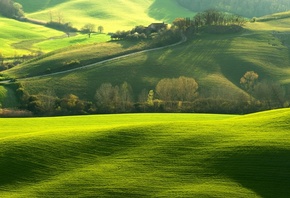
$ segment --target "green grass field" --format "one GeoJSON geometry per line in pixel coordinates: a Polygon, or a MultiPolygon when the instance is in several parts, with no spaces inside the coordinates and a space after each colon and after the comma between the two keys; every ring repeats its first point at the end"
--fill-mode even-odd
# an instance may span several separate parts
{"type": "Polygon", "coordinates": [[[46,118],[0,119],[1,129],[0,140],[0,197],[6,197],[267,197],[288,197],[290,192],[289,168],[290,156],[289,125],[290,109],[284,109],[243,116],[192,114],[134,114],[62,117],[46,118]]]}
{"type": "Polygon", "coordinates": [[[94,34],[90,40],[87,35],[78,34],[69,38],[62,32],[43,27],[44,26],[35,25],[27,23],[20,22],[13,20],[0,17],[0,25],[4,27],[0,33],[0,53],[5,57],[10,57],[26,55],[35,53],[40,51],[45,53],[59,49],[75,45],[79,45],[96,43],[108,41],[110,38],[107,34],[94,34]]]}
{"type": "MultiPolygon", "coordinates": [[[[59,14],[63,17],[63,22],[71,22],[76,27],[80,29],[87,23],[93,23],[97,27],[102,25],[105,32],[114,32],[118,30],[129,30],[138,25],[142,25],[146,26],[154,22],[163,21],[170,23],[177,17],[193,17],[194,13],[187,10],[178,5],[174,0],[167,1],[165,6],[163,0],[148,0],[144,1],[138,0],[114,0],[106,3],[98,0],[91,1],[85,0],[74,0],[50,1],[46,0],[38,2],[31,0],[19,0],[18,2],[22,4],[26,13],[26,17],[37,19],[37,20],[50,21],[50,11],[53,17],[56,22],[59,14]]],[[[79,35],[68,39],[64,33],[43,27],[4,18],[0,16],[0,25],[4,27],[0,34],[0,52],[6,57],[20,56],[25,55],[39,51],[48,52],[76,44],[84,44],[109,41],[109,36],[102,35],[98,35],[92,39],[87,39],[85,35],[79,35]]]]}
{"type": "Polygon", "coordinates": [[[74,26],[81,28],[86,23],[93,23],[98,26],[103,25],[105,32],[114,32],[117,30],[126,30],[138,25],[148,25],[156,21],[164,21],[170,24],[175,17],[185,17],[189,16],[191,17],[195,14],[187,10],[178,5],[174,0],[168,0],[165,5],[163,0],[158,0],[113,0],[106,2],[98,0],[88,1],[90,0],[73,0],[51,1],[46,0],[38,3],[36,3],[32,0],[19,0],[18,2],[22,4],[26,12],[28,17],[46,21],[50,21],[50,12],[54,13],[53,15],[55,19],[60,12],[66,22],[72,22],[74,26]]]}
{"type": "Polygon", "coordinates": [[[6,57],[12,57],[15,55],[17,56],[25,54],[29,54],[39,50],[39,48],[32,46],[34,42],[39,42],[43,40],[49,39],[50,37],[54,37],[63,35],[64,33],[43,27],[41,26],[24,23],[13,20],[0,17],[0,26],[4,28],[2,28],[0,34],[0,52],[6,57]],[[17,46],[17,43],[21,42],[27,42],[30,44],[28,45],[17,46]],[[14,44],[17,47],[13,47],[14,44]]]}

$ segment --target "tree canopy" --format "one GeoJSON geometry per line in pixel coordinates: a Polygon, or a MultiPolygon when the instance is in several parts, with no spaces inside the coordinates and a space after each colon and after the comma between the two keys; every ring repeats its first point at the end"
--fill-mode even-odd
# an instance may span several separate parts
{"type": "Polygon", "coordinates": [[[24,15],[23,8],[22,10],[22,5],[11,0],[1,0],[0,3],[0,14],[1,14],[6,17],[12,18],[16,18],[23,17],[24,15]]]}

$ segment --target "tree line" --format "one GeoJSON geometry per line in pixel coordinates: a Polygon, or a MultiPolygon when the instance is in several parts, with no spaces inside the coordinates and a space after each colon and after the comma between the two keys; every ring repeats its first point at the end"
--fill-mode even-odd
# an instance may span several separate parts
{"type": "Polygon", "coordinates": [[[228,14],[214,9],[210,9],[205,11],[197,13],[193,18],[176,18],[172,23],[174,26],[181,30],[185,32],[189,32],[193,33],[197,32],[202,28],[207,27],[209,31],[213,31],[213,28],[209,28],[212,27],[216,27],[214,32],[211,33],[223,33],[239,31],[241,30],[241,26],[243,26],[247,21],[245,18],[237,15],[232,14],[228,14]]]}
{"type": "MultiPolygon", "coordinates": [[[[93,101],[88,101],[80,99],[77,95],[72,94],[66,95],[61,98],[57,97],[54,91],[49,90],[36,95],[30,95],[19,82],[9,86],[15,86],[17,96],[21,105],[19,111],[15,111],[15,115],[19,116],[24,115],[32,115],[30,112],[37,116],[58,115],[93,114],[100,113],[104,114],[111,113],[146,112],[185,112],[243,114],[284,107],[289,107],[289,94],[285,88],[276,82],[268,80],[259,80],[259,75],[253,71],[248,71],[240,78],[240,86],[248,95],[245,94],[231,98],[227,90],[218,90],[207,92],[207,90],[200,87],[197,81],[193,78],[182,76],[175,78],[169,78],[161,79],[156,85],[154,89],[143,89],[136,95],[133,90],[132,86],[127,82],[117,85],[113,85],[110,83],[102,83],[95,92],[95,96],[93,101]]],[[[6,114],[13,115],[13,111],[6,111],[6,114]]]]}
{"type": "Polygon", "coordinates": [[[24,13],[22,5],[11,0],[1,0],[0,3],[0,14],[1,14],[6,17],[10,18],[14,18],[16,19],[20,18],[24,16],[24,13]]]}
{"type": "Polygon", "coordinates": [[[246,17],[250,18],[254,17],[258,17],[275,13],[282,12],[290,10],[290,0],[242,0],[244,1],[238,0],[175,0],[182,6],[195,12],[200,12],[209,9],[217,9],[221,11],[226,12],[237,14],[246,17]]]}

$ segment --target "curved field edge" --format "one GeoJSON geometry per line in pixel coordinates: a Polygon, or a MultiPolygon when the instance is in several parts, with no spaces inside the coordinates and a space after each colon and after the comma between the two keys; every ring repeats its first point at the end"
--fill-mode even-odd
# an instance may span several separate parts
{"type": "Polygon", "coordinates": [[[289,186],[290,144],[288,127],[279,125],[290,117],[290,109],[284,109],[243,116],[208,115],[188,114],[136,114],[42,118],[16,119],[0,119],[1,126],[4,126],[5,132],[1,132],[0,153],[1,158],[0,165],[1,176],[0,181],[0,197],[61,197],[66,196],[89,197],[99,196],[106,197],[141,197],[145,196],[158,197],[187,197],[191,196],[204,197],[286,197],[290,194],[289,186]],[[19,132],[20,127],[25,132],[19,132]]]}

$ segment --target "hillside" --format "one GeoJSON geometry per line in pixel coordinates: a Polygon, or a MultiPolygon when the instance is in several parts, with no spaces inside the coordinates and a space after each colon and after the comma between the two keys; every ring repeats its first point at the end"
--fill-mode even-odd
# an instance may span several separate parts
{"type": "Polygon", "coordinates": [[[64,32],[58,31],[52,29],[37,25],[26,23],[20,22],[15,20],[4,18],[0,16],[0,25],[4,27],[0,33],[0,52],[5,58],[9,57],[10,58],[16,56],[16,57],[26,55],[41,53],[45,53],[56,50],[62,48],[74,45],[83,44],[95,43],[108,41],[111,38],[107,35],[103,34],[97,34],[93,35],[93,39],[87,39],[88,35],[76,34],[69,38],[68,39],[64,32]]]}
{"type": "Polygon", "coordinates": [[[103,25],[105,32],[114,32],[118,30],[127,30],[137,25],[148,25],[156,21],[164,21],[170,24],[177,16],[182,17],[191,17],[195,14],[182,7],[174,0],[168,0],[165,5],[162,0],[113,0],[106,2],[98,0],[79,0],[43,1],[36,3],[32,0],[18,0],[18,2],[22,4],[27,17],[33,18],[45,21],[50,21],[52,15],[53,20],[59,20],[57,19],[60,15],[65,22],[72,22],[72,24],[78,28],[83,27],[85,23],[94,23],[96,26],[103,25]]]}
{"type": "MultiPolygon", "coordinates": [[[[170,23],[177,17],[191,17],[195,14],[182,7],[174,0],[167,1],[165,5],[162,1],[158,0],[136,1],[120,0],[116,0],[105,3],[98,0],[90,1],[86,0],[54,1],[40,1],[36,2],[32,0],[18,0],[17,2],[21,3],[25,12],[25,17],[41,20],[48,22],[51,20],[64,23],[71,22],[73,26],[80,30],[85,24],[90,23],[95,25],[104,27],[104,32],[114,32],[118,30],[129,30],[138,25],[142,25],[146,26],[154,22],[163,21],[170,23]]],[[[103,35],[98,35],[91,39],[87,39],[85,35],[75,34],[70,38],[66,38],[65,33],[57,31],[44,27],[21,22],[5,18],[0,16],[0,25],[6,28],[0,33],[0,52],[6,57],[20,56],[27,55],[38,52],[46,53],[55,50],[77,44],[85,44],[103,42],[109,40],[109,36],[103,35]]]]}
{"type": "Polygon", "coordinates": [[[61,197],[65,196],[80,197],[207,197],[288,197],[290,180],[289,169],[290,151],[289,132],[289,109],[285,109],[244,116],[239,116],[180,114],[148,114],[71,117],[39,118],[17,119],[0,119],[2,129],[0,133],[0,154],[2,159],[0,163],[0,196],[4,198],[9,197],[61,197]]]}
{"type": "Polygon", "coordinates": [[[40,50],[38,48],[33,46],[33,44],[50,38],[62,36],[64,33],[54,30],[40,26],[26,23],[19,22],[11,19],[4,18],[0,16],[0,23],[1,27],[3,27],[0,33],[0,52],[6,57],[11,57],[19,55],[34,53],[40,50]]]}
{"type": "MultiPolygon", "coordinates": [[[[162,50],[135,55],[118,61],[106,63],[95,67],[84,69],[74,72],[46,77],[38,79],[31,79],[21,81],[26,89],[32,94],[36,94],[47,89],[55,90],[58,96],[61,97],[66,94],[75,94],[84,99],[94,100],[95,90],[103,83],[109,82],[115,85],[126,81],[132,85],[136,97],[144,88],[153,90],[158,81],[163,78],[170,78],[182,76],[194,77],[200,85],[200,91],[212,90],[212,94],[227,98],[236,98],[245,97],[246,93],[240,88],[240,79],[246,71],[255,71],[260,75],[260,79],[270,79],[286,85],[289,83],[289,65],[290,65],[288,44],[289,40],[285,40],[283,44],[281,39],[271,33],[273,29],[287,32],[289,28],[276,20],[276,27],[269,22],[248,23],[242,33],[219,35],[208,34],[197,36],[182,45],[162,50]]],[[[11,76],[19,77],[32,76],[45,72],[49,64],[56,60],[58,56],[62,58],[60,62],[71,59],[70,54],[74,54],[75,49],[71,51],[50,56],[35,62],[35,66],[31,63],[14,68],[5,72],[11,76]]],[[[80,50],[77,51],[79,57],[87,57],[87,51],[95,52],[92,50],[80,50]]],[[[96,46],[96,49],[101,49],[96,46]]]]}
{"type": "Polygon", "coordinates": [[[226,12],[233,13],[244,16],[249,18],[256,17],[260,17],[265,15],[269,15],[275,13],[289,11],[290,9],[290,2],[287,0],[242,0],[244,1],[234,0],[229,1],[227,0],[220,0],[216,1],[210,0],[176,0],[179,4],[187,8],[196,12],[200,12],[209,9],[215,9],[220,10],[226,12]]]}

